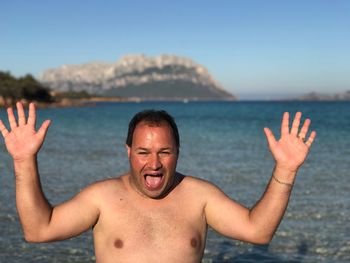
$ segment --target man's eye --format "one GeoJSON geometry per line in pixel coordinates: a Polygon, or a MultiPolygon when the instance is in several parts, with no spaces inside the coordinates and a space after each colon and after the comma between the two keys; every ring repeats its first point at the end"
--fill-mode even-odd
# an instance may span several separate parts
{"type": "Polygon", "coordinates": [[[171,152],[165,151],[166,152],[161,152],[161,154],[167,155],[171,154],[171,152]]]}
{"type": "Polygon", "coordinates": [[[138,154],[142,155],[146,155],[148,153],[146,152],[138,152],[138,154]]]}

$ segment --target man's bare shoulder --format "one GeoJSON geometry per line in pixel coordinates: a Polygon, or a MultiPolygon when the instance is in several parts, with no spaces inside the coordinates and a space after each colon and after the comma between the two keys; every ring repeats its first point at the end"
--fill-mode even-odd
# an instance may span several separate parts
{"type": "Polygon", "coordinates": [[[114,187],[119,186],[124,183],[123,182],[123,181],[127,175],[128,174],[124,174],[119,176],[118,176],[101,180],[95,182],[90,185],[89,187],[95,187],[97,188],[112,187],[110,186],[114,187]]]}
{"type": "Polygon", "coordinates": [[[200,195],[204,198],[213,193],[220,193],[222,192],[216,185],[209,181],[201,178],[189,175],[185,175],[187,176],[183,176],[183,179],[181,183],[181,187],[186,191],[192,193],[196,195],[200,195]]]}
{"type": "Polygon", "coordinates": [[[90,196],[90,198],[96,198],[107,197],[110,195],[116,195],[114,194],[125,192],[125,181],[127,176],[126,174],[114,178],[110,178],[94,182],[82,190],[80,194],[90,196]]]}
{"type": "Polygon", "coordinates": [[[182,175],[183,177],[183,182],[189,186],[192,187],[196,187],[211,188],[213,187],[218,188],[213,183],[205,179],[190,175],[182,175]]]}

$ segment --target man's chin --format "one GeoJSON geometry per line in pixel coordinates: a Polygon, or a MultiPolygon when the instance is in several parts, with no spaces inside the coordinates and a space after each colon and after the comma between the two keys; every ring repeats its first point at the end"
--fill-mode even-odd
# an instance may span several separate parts
{"type": "Polygon", "coordinates": [[[160,199],[164,197],[167,193],[166,186],[165,188],[162,184],[161,187],[157,189],[151,189],[147,187],[144,188],[144,194],[149,198],[156,199],[160,199]]]}

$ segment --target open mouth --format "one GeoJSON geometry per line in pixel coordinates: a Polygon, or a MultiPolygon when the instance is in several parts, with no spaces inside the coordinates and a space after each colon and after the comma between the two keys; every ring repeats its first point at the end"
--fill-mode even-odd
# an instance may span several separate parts
{"type": "Polygon", "coordinates": [[[161,188],[163,181],[163,174],[161,173],[148,173],[144,175],[146,187],[150,190],[157,190],[161,188]]]}

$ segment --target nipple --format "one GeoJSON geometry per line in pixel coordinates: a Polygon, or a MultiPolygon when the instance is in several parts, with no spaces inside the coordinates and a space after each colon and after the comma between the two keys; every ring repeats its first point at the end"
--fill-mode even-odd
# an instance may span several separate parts
{"type": "Polygon", "coordinates": [[[114,243],[114,246],[119,249],[123,247],[123,241],[119,239],[116,239],[114,243]]]}
{"type": "Polygon", "coordinates": [[[197,238],[192,238],[190,242],[192,247],[195,248],[197,247],[197,243],[198,243],[196,239],[197,238]]]}

